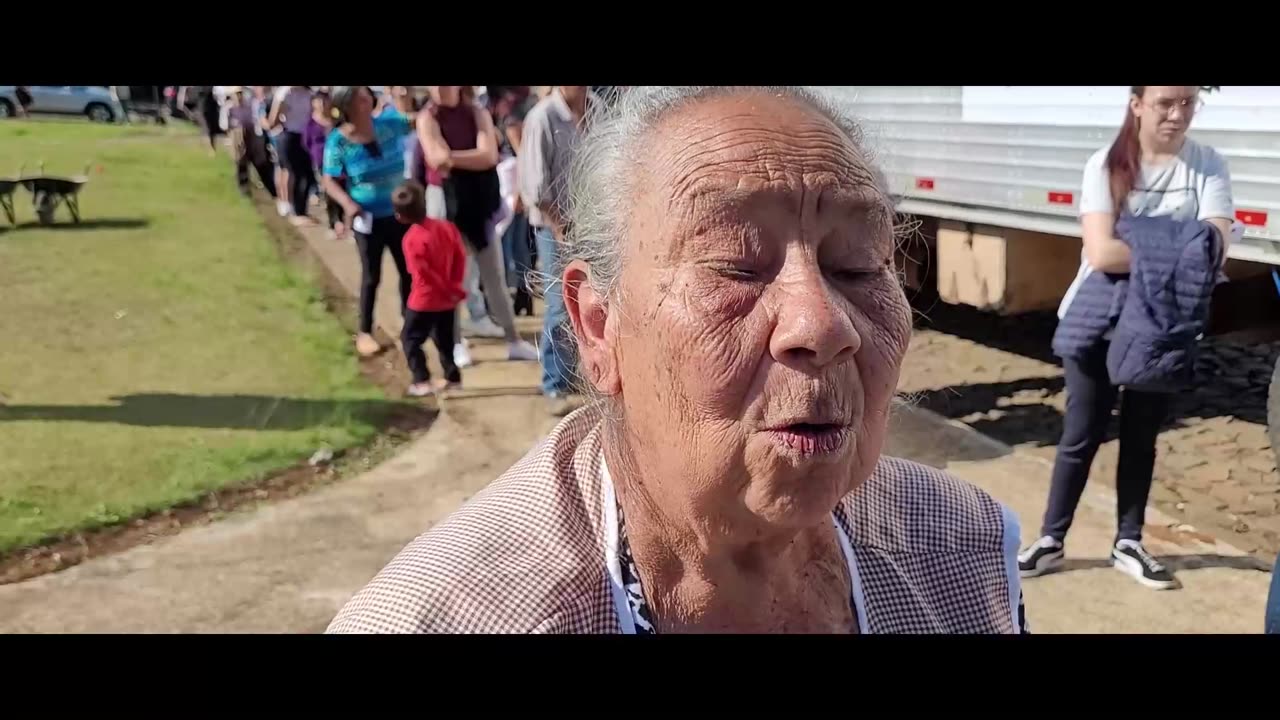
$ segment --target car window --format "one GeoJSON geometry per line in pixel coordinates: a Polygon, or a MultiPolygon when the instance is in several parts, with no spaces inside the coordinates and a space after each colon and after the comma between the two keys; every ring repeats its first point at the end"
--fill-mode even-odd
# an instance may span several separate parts
{"type": "Polygon", "coordinates": [[[71,91],[78,93],[84,93],[91,89],[87,86],[70,86],[71,91]]]}

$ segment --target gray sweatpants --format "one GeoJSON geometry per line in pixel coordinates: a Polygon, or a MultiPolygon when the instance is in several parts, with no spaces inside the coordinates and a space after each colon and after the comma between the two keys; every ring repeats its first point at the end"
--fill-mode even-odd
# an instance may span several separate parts
{"type": "MultiPolygon", "coordinates": [[[[485,224],[487,246],[477,254],[468,243],[468,259],[464,281],[464,287],[469,295],[466,302],[472,323],[485,317],[485,300],[498,325],[503,328],[507,342],[513,342],[519,339],[515,324],[515,317],[511,298],[507,290],[501,243],[496,234],[496,223],[492,219],[485,224]],[[483,298],[481,298],[478,285],[483,282],[483,298]]],[[[461,328],[457,336],[461,339],[461,328]]]]}
{"type": "MultiPolygon", "coordinates": [[[[515,326],[515,318],[511,299],[507,291],[503,258],[500,238],[496,237],[496,223],[492,218],[486,225],[487,247],[479,253],[474,252],[468,243],[464,243],[467,248],[467,259],[464,277],[464,288],[467,294],[466,307],[471,321],[475,322],[487,316],[485,309],[486,300],[499,326],[503,328],[508,343],[519,339],[515,326]],[[480,291],[481,282],[484,287],[483,296],[480,291]]],[[[443,219],[447,215],[445,194],[442,188],[435,186],[428,186],[425,197],[428,217],[443,219]]],[[[461,323],[456,323],[457,342],[461,342],[462,335],[461,323]]]]}

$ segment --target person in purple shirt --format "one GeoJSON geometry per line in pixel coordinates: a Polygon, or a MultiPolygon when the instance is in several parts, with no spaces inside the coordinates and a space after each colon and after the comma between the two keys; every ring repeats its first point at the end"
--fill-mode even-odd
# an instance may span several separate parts
{"type": "Polygon", "coordinates": [[[312,115],[303,132],[303,143],[310,157],[313,169],[317,179],[316,188],[321,199],[325,203],[328,223],[334,237],[342,235],[343,212],[341,206],[326,193],[321,182],[324,152],[327,137],[334,127],[332,103],[327,92],[317,92],[312,97],[312,115]]]}
{"type": "Polygon", "coordinates": [[[304,145],[310,156],[313,168],[318,170],[322,166],[325,141],[328,133],[333,127],[330,102],[327,93],[316,93],[311,100],[312,113],[303,132],[303,139],[304,145]]]}

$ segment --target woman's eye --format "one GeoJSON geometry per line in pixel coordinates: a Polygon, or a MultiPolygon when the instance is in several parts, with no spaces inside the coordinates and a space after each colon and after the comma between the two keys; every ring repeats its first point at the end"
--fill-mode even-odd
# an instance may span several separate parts
{"type": "Polygon", "coordinates": [[[831,271],[831,275],[836,281],[841,282],[850,283],[862,281],[876,276],[881,270],[877,269],[839,269],[831,271]]]}
{"type": "Polygon", "coordinates": [[[759,273],[754,269],[746,266],[734,265],[723,265],[716,268],[717,272],[723,276],[730,279],[748,281],[758,279],[759,273]]]}

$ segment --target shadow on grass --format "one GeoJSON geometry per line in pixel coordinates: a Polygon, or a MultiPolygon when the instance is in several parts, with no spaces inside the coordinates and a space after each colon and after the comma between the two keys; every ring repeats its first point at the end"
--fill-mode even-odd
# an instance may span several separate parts
{"type": "Polygon", "coordinates": [[[14,229],[28,231],[32,230],[57,231],[81,231],[135,229],[143,228],[150,225],[150,221],[142,218],[99,218],[95,219],[87,219],[79,223],[60,219],[53,224],[45,225],[32,221],[21,223],[14,229]]]}
{"type": "Polygon", "coordinates": [[[335,424],[345,417],[380,422],[405,405],[391,401],[365,400],[342,401],[300,399],[253,395],[225,395],[209,396],[154,393],[112,397],[113,405],[0,405],[0,422],[29,420],[96,422],[152,427],[295,430],[335,424]]]}

